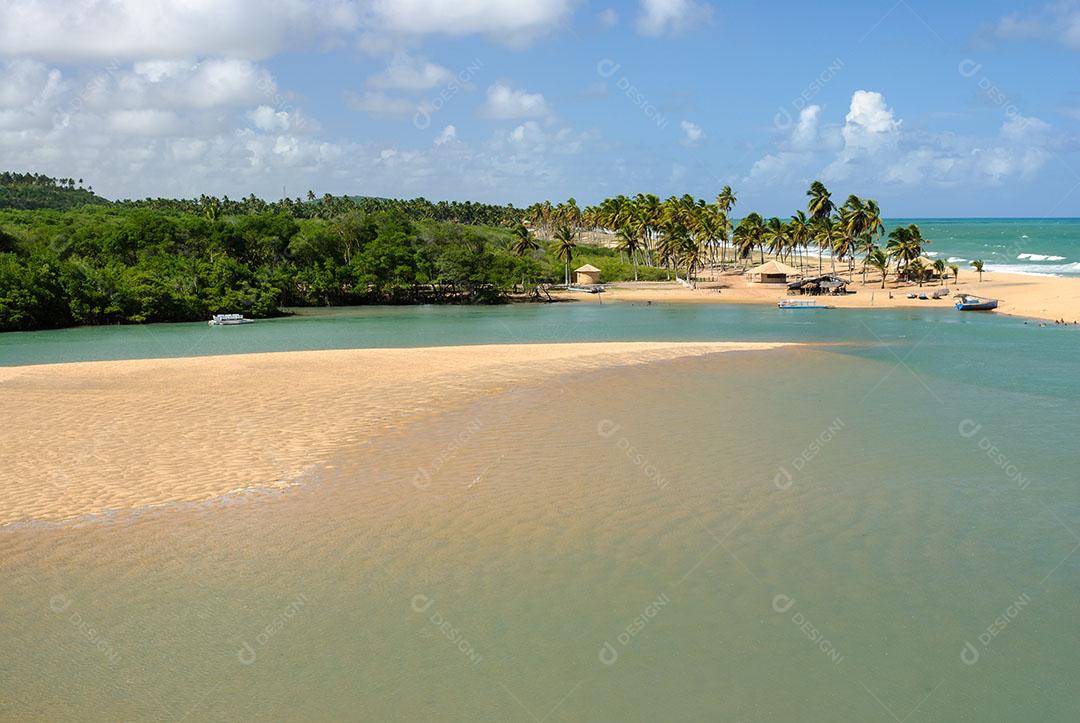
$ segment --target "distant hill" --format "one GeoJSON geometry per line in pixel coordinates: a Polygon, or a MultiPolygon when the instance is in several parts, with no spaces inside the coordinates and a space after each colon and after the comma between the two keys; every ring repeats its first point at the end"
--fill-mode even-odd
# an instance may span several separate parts
{"type": "Polygon", "coordinates": [[[44,209],[67,210],[89,204],[109,204],[108,200],[94,194],[92,189],[82,187],[82,179],[58,179],[39,174],[4,172],[0,174],[0,209],[44,209]]]}

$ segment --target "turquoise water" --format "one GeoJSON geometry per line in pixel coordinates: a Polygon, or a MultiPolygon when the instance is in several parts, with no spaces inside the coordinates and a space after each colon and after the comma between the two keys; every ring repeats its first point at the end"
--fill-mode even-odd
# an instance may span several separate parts
{"type": "Polygon", "coordinates": [[[1080,705],[1080,649],[1074,643],[1080,611],[1080,476],[1075,470],[1075,442],[1080,425],[1080,330],[941,310],[832,312],[800,317],[758,307],[557,306],[486,309],[364,309],[216,331],[195,325],[144,327],[3,336],[3,363],[140,355],[328,346],[449,344],[586,339],[785,339],[824,342],[809,348],[722,355],[584,374],[487,398],[338,454],[310,483],[279,493],[165,507],[74,525],[0,527],[1,720],[805,720],[811,721],[1074,720],[1080,705]],[[423,490],[413,484],[418,465],[430,467],[440,465],[423,490]]]}
{"type": "Polygon", "coordinates": [[[1080,219],[1054,218],[1050,219],[889,219],[886,228],[913,223],[919,224],[923,236],[933,242],[926,248],[932,259],[944,259],[965,269],[973,259],[982,259],[989,270],[1018,273],[1070,276],[1080,275],[1080,219]]]}
{"type": "Polygon", "coordinates": [[[805,312],[782,312],[771,306],[743,305],[586,304],[522,305],[491,307],[359,307],[297,310],[299,315],[237,327],[210,327],[204,323],[100,327],[0,334],[0,366],[97,360],[172,357],[295,350],[580,341],[661,340],[852,341],[873,342],[880,338],[902,338],[921,327],[957,329],[964,339],[982,339],[1006,329],[1049,335],[1048,331],[1015,318],[955,312],[950,309],[805,312]]]}

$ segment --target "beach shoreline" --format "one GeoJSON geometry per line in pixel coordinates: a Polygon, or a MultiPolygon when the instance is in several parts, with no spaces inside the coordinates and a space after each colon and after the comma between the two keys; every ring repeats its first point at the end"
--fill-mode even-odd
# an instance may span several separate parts
{"type": "MultiPolygon", "coordinates": [[[[880,288],[880,277],[870,276],[865,286],[858,268],[851,289],[857,293],[841,296],[802,297],[789,295],[784,284],[750,284],[738,273],[727,273],[714,280],[701,280],[693,290],[675,282],[617,282],[607,285],[603,294],[558,291],[551,293],[556,299],[588,303],[673,303],[774,305],[782,298],[807,299],[815,298],[838,308],[947,308],[953,308],[955,294],[960,293],[999,299],[998,314],[1048,321],[1063,320],[1070,324],[1080,320],[1080,278],[1044,276],[985,271],[981,283],[974,271],[962,271],[959,283],[926,282],[922,288],[917,285],[898,286],[887,280],[885,289],[880,288]],[[907,299],[907,293],[931,293],[943,284],[951,290],[947,297],[937,300],[907,299]]],[[[847,278],[846,269],[840,276],[847,278]]]]}
{"type": "Polygon", "coordinates": [[[95,514],[179,502],[198,502],[249,489],[289,487],[336,454],[486,396],[524,388],[544,388],[566,374],[728,352],[761,351],[796,345],[783,343],[725,342],[590,342],[278,352],[216,356],[63,363],[0,368],[7,425],[0,438],[9,458],[0,473],[0,526],[29,521],[59,521],[95,514]]]}

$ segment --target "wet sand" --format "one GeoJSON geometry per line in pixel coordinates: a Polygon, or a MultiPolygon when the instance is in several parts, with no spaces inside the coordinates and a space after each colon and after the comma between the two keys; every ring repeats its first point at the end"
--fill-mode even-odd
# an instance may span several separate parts
{"type": "Polygon", "coordinates": [[[0,368],[0,389],[5,425],[0,437],[5,459],[0,469],[0,525],[23,520],[60,520],[89,514],[174,502],[205,500],[242,489],[302,484],[306,474],[343,448],[354,448],[381,435],[490,394],[554,383],[560,376],[590,370],[731,351],[764,350],[788,345],[773,343],[692,343],[634,342],[472,346],[414,349],[366,349],[269,353],[208,357],[91,362],[0,368]]]}
{"type": "MultiPolygon", "coordinates": [[[[949,296],[939,300],[907,299],[906,294],[913,292],[930,294],[942,284],[930,281],[921,288],[916,285],[896,286],[890,279],[882,290],[879,277],[869,276],[867,285],[863,285],[857,269],[854,286],[849,287],[857,293],[841,297],[823,297],[828,304],[843,308],[873,308],[930,307],[953,308],[953,294],[962,293],[1000,299],[998,313],[1052,321],[1063,319],[1067,322],[1080,321],[1080,279],[1071,278],[985,272],[982,283],[971,270],[960,271],[959,283],[948,282],[949,296]]],[[[559,293],[558,297],[574,299],[584,303],[619,302],[644,303],[728,303],[775,304],[779,298],[787,298],[786,288],[779,284],[748,284],[740,274],[724,274],[716,282],[702,281],[695,290],[673,282],[616,283],[608,286],[604,294],[596,295],[581,293],[559,293]]]]}

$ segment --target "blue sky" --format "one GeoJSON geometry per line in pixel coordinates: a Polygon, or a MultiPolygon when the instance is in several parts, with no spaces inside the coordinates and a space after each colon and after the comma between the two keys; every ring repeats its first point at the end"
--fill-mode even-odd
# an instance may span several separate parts
{"type": "Polygon", "coordinates": [[[108,197],[221,195],[354,194],[526,203],[572,196],[584,204],[618,193],[690,194],[711,199],[725,183],[735,187],[741,212],[786,213],[802,205],[806,185],[820,177],[841,197],[851,193],[877,198],[888,216],[1078,216],[1080,207],[1080,0],[1047,3],[886,1],[737,3],[667,0],[593,3],[568,0],[215,0],[0,0],[0,167],[85,178],[108,197]]]}

